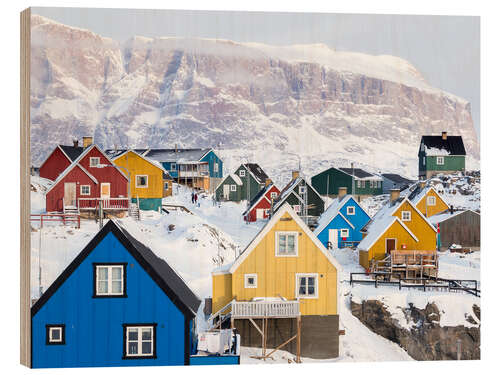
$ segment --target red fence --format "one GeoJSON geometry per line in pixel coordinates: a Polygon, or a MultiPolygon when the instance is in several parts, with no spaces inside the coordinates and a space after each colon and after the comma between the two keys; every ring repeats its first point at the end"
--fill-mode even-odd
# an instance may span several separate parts
{"type": "Polygon", "coordinates": [[[102,202],[102,210],[127,210],[129,206],[129,202],[128,198],[110,198],[106,199],[96,198],[78,198],[78,210],[93,210],[99,207],[99,202],[102,202]]]}
{"type": "Polygon", "coordinates": [[[64,225],[74,223],[79,230],[80,226],[80,216],[76,214],[30,214],[30,222],[40,222],[40,228],[43,228],[43,224],[49,222],[60,222],[64,225]]]}

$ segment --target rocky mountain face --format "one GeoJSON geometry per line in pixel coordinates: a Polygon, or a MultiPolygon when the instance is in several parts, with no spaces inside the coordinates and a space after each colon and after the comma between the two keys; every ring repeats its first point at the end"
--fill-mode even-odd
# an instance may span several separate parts
{"type": "Polygon", "coordinates": [[[276,47],[261,44],[202,39],[136,37],[122,44],[89,31],[71,27],[34,15],[32,19],[32,61],[31,84],[32,162],[39,166],[57,142],[68,144],[84,135],[93,135],[100,146],[161,147],[213,147],[225,158],[225,168],[229,170],[246,160],[260,163],[273,178],[285,181],[289,178],[289,171],[300,163],[305,174],[317,173],[324,167],[337,164],[350,165],[350,161],[376,171],[395,171],[416,177],[418,145],[422,134],[438,134],[444,130],[464,137],[469,156],[468,168],[478,165],[479,145],[473,127],[469,102],[430,87],[412,65],[400,58],[335,51],[323,45],[276,47]]]}

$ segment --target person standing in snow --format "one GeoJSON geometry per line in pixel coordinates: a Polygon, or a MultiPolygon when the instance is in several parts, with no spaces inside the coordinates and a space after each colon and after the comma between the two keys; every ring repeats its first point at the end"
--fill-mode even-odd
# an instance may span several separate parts
{"type": "Polygon", "coordinates": [[[196,193],[194,193],[194,200],[195,206],[197,204],[198,198],[198,194],[196,193]]]}
{"type": "Polygon", "coordinates": [[[192,204],[194,204],[195,200],[194,196],[195,196],[194,192],[192,192],[191,195],[192,204]]]}

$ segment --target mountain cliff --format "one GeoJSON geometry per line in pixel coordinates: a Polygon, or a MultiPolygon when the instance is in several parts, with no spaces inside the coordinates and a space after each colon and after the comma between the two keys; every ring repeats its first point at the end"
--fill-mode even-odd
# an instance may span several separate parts
{"type": "Polygon", "coordinates": [[[478,165],[479,147],[473,126],[469,102],[431,87],[409,62],[393,56],[374,56],[358,53],[336,51],[324,45],[273,46],[255,43],[239,43],[227,40],[180,38],[151,38],[135,37],[122,44],[89,31],[68,26],[34,15],[32,22],[31,108],[33,165],[40,165],[56,143],[71,144],[72,139],[91,134],[100,146],[161,147],[214,147],[225,159],[225,168],[231,169],[244,160],[259,162],[278,181],[287,181],[290,170],[300,164],[306,174],[316,173],[328,165],[349,165],[350,161],[375,171],[397,171],[414,177],[417,173],[417,153],[421,134],[438,134],[443,130],[463,136],[469,157],[467,168],[478,165]]]}

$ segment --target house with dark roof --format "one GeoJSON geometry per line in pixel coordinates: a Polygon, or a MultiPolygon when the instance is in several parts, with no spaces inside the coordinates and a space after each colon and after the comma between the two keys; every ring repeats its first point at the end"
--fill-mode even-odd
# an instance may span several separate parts
{"type": "Polygon", "coordinates": [[[57,145],[54,149],[40,166],[39,169],[39,176],[54,181],[55,181],[60,174],[75,160],[79,157],[85,148],[78,145],[78,140],[75,140],[73,146],[57,145]]]}
{"type": "Polygon", "coordinates": [[[382,194],[389,194],[391,189],[398,189],[402,191],[406,189],[416,182],[404,177],[398,174],[392,173],[383,173],[380,175],[383,179],[382,184],[382,194]]]}
{"type": "Polygon", "coordinates": [[[216,187],[215,192],[217,200],[236,201],[247,200],[248,202],[252,201],[255,197],[265,186],[266,182],[270,178],[257,163],[247,163],[245,164],[241,164],[235,171],[235,172],[229,175],[216,187]]]}
{"type": "Polygon", "coordinates": [[[440,135],[422,135],[418,153],[419,161],[419,178],[424,179],[428,179],[439,173],[448,174],[459,172],[465,172],[465,168],[466,150],[461,136],[450,136],[445,131],[440,135]]]}
{"type": "Polygon", "coordinates": [[[173,268],[146,246],[135,238],[116,221],[110,220],[84,248],[34,304],[31,308],[31,338],[32,368],[186,365],[190,364],[190,355],[193,350],[193,326],[200,300],[173,268]]]}
{"type": "Polygon", "coordinates": [[[273,203],[271,211],[273,215],[277,211],[287,202],[297,214],[310,226],[314,226],[318,218],[324,211],[325,207],[325,203],[320,194],[316,191],[314,187],[309,184],[303,176],[301,176],[299,171],[293,171],[291,180],[282,190],[280,194],[273,203]]]}
{"type": "Polygon", "coordinates": [[[177,183],[212,192],[220,182],[223,176],[223,162],[212,148],[200,148],[184,149],[176,147],[173,149],[150,149],[145,151],[142,155],[161,163],[163,167],[177,183]]]}
{"type": "Polygon", "coordinates": [[[352,168],[343,167],[339,168],[331,167],[311,178],[311,184],[322,196],[326,196],[334,198],[338,196],[339,188],[343,187],[347,187],[347,194],[353,195],[358,201],[367,197],[382,194],[382,177],[376,175],[359,168],[350,167],[352,168]]]}
{"type": "Polygon", "coordinates": [[[270,211],[274,200],[276,200],[280,193],[280,191],[276,185],[274,185],[270,179],[267,179],[265,187],[250,201],[248,207],[243,214],[244,219],[248,222],[254,222],[258,220],[267,219],[270,217],[270,211]]]}

